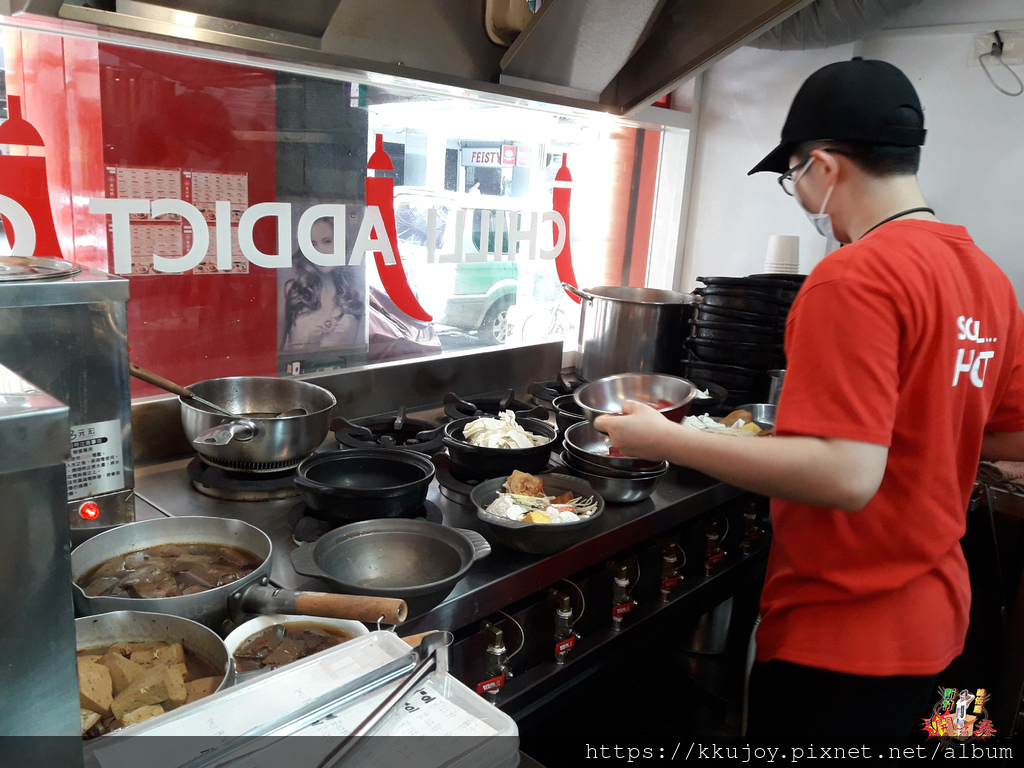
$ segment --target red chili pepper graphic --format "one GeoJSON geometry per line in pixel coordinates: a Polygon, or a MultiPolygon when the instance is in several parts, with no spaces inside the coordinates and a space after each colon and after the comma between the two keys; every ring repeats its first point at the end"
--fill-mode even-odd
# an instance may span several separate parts
{"type": "MultiPolygon", "coordinates": [[[[555,260],[556,269],[559,280],[574,287],[578,287],[573,267],[570,244],[570,219],[569,214],[571,189],[567,186],[555,186],[553,190],[553,199],[552,206],[553,210],[561,215],[565,226],[565,238],[563,248],[555,260]]],[[[571,183],[572,177],[566,163],[567,154],[563,153],[561,166],[557,172],[555,178],[556,182],[571,183]]],[[[580,303],[580,298],[566,291],[567,295],[576,303],[580,303]]]]}
{"type": "MultiPolygon", "coordinates": [[[[45,158],[37,155],[5,155],[0,160],[0,193],[20,204],[29,215],[35,229],[35,247],[32,254],[21,254],[64,259],[55,229],[48,190],[45,158]]],[[[0,144],[43,147],[44,142],[36,128],[22,118],[21,97],[12,94],[7,97],[8,119],[0,125],[0,144]]],[[[3,217],[9,247],[14,245],[15,228],[12,222],[3,217]]]]}
{"type": "MultiPolygon", "coordinates": [[[[412,318],[422,321],[432,321],[431,316],[422,308],[408,283],[399,252],[394,209],[394,180],[389,177],[371,177],[367,175],[365,185],[367,206],[377,206],[380,212],[395,260],[394,264],[386,264],[383,251],[374,252],[375,261],[384,289],[400,310],[412,318]]],[[[383,150],[383,136],[377,133],[375,151],[371,156],[367,165],[368,171],[393,171],[394,167],[389,155],[383,150]]]]}

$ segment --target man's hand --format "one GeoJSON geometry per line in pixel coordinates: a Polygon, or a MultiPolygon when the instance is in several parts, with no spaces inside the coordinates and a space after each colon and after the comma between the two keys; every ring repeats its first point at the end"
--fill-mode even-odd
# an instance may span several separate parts
{"type": "Polygon", "coordinates": [[[667,449],[665,442],[666,438],[672,439],[673,427],[680,428],[650,406],[636,401],[626,401],[623,406],[623,415],[601,415],[594,422],[595,428],[609,435],[611,442],[623,455],[658,461],[664,460],[667,449]]]}
{"type": "Polygon", "coordinates": [[[652,460],[667,460],[676,465],[690,467],[735,486],[765,495],[811,505],[854,512],[864,507],[874,495],[883,479],[889,451],[886,446],[847,440],[804,436],[758,437],[748,438],[708,433],[670,421],[648,406],[634,401],[624,404],[624,415],[602,416],[595,420],[595,427],[609,435],[613,445],[626,455],[652,460]]]}

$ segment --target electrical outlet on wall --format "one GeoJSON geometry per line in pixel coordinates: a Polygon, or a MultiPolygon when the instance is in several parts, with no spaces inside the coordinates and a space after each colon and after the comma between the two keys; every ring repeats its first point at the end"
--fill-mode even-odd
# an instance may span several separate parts
{"type": "MultiPolygon", "coordinates": [[[[1017,65],[1024,64],[1024,29],[1020,30],[998,30],[1003,43],[1002,60],[1006,65],[1017,65]]],[[[995,35],[991,33],[983,33],[972,36],[972,51],[968,63],[972,66],[980,66],[979,56],[986,53],[991,53],[996,40],[995,35]]],[[[986,64],[992,63],[991,60],[986,60],[986,64]]]]}

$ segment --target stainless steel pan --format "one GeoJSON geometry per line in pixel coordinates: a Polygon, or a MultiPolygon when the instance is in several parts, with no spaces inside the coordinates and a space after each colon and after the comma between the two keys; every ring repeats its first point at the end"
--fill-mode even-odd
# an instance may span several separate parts
{"type": "Polygon", "coordinates": [[[87,616],[123,610],[163,613],[188,618],[219,630],[228,617],[237,622],[247,613],[275,613],[300,614],[394,624],[404,621],[409,610],[403,600],[310,592],[292,592],[267,586],[271,567],[272,546],[269,537],[256,527],[242,521],[201,517],[178,517],[135,522],[98,534],[79,545],[71,552],[73,593],[76,616],[87,616]],[[195,594],[160,598],[137,598],[117,596],[88,596],[78,582],[92,570],[110,558],[154,546],[177,543],[206,543],[240,547],[263,559],[256,570],[235,582],[195,594]]]}
{"type": "Polygon", "coordinates": [[[201,455],[215,465],[247,471],[274,471],[295,466],[315,451],[327,436],[336,399],[330,391],[309,382],[271,377],[232,377],[202,381],[188,387],[192,392],[239,415],[238,419],[230,419],[179,395],[184,433],[201,455]],[[301,408],[305,413],[287,415],[301,408]]]}

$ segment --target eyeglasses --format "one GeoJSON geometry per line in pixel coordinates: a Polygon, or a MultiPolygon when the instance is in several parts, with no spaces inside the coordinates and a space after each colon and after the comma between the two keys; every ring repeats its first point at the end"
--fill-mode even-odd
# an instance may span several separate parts
{"type": "Polygon", "coordinates": [[[794,197],[796,184],[814,159],[812,156],[808,158],[789,169],[779,176],[778,183],[786,194],[794,197]]]}
{"type": "MultiPolygon", "coordinates": [[[[810,156],[806,159],[798,163],[779,176],[778,181],[779,184],[787,195],[794,196],[796,184],[802,176],[813,160],[813,156],[810,156]],[[796,172],[800,172],[798,176],[796,172]]],[[[822,151],[847,157],[852,157],[851,153],[832,147],[823,147],[822,151]]]]}

